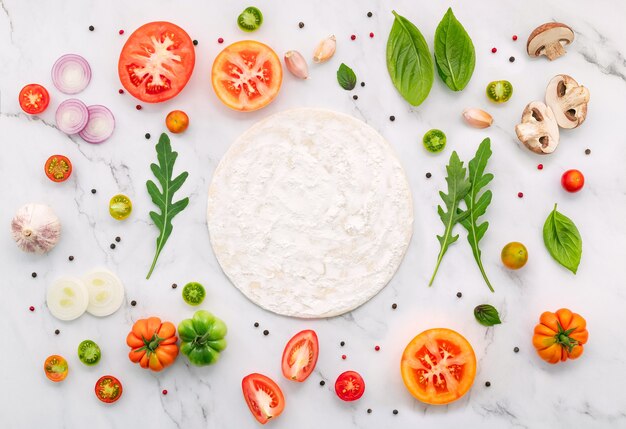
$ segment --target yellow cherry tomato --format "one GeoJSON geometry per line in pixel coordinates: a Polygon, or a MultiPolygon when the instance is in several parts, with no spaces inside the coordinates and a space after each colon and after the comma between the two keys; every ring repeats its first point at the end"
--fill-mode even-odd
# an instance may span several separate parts
{"type": "Polygon", "coordinates": [[[176,134],[184,132],[188,127],[189,123],[189,119],[188,115],[184,112],[180,110],[174,110],[167,115],[166,120],[166,125],[169,131],[176,134]]]}
{"type": "Polygon", "coordinates": [[[509,243],[502,249],[501,256],[502,261],[505,266],[510,269],[515,270],[522,268],[526,263],[528,259],[528,253],[526,247],[522,243],[516,242],[509,243]]]}
{"type": "Polygon", "coordinates": [[[112,217],[117,220],[123,220],[129,217],[132,211],[132,203],[130,199],[126,196],[122,194],[119,194],[112,197],[110,201],[109,208],[109,212],[112,217]]]}

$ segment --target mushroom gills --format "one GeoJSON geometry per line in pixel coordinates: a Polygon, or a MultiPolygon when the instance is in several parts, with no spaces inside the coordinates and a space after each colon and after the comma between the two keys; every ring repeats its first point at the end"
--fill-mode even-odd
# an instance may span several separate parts
{"type": "Polygon", "coordinates": [[[529,149],[538,154],[548,154],[554,152],[559,142],[559,135],[558,126],[552,109],[542,102],[536,101],[527,105],[522,115],[522,120],[520,124],[516,125],[515,129],[518,139],[529,149]]]}
{"type": "Polygon", "coordinates": [[[560,74],[552,78],[546,89],[546,104],[553,110],[557,122],[560,127],[568,129],[575,128],[585,121],[587,112],[587,104],[590,98],[590,94],[588,89],[578,83],[575,79],[568,75],[560,74]]]}

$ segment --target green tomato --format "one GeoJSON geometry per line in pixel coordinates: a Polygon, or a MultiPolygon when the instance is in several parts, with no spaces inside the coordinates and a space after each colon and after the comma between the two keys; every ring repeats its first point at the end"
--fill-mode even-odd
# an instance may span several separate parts
{"type": "Polygon", "coordinates": [[[441,152],[445,148],[446,142],[446,135],[441,130],[435,129],[430,129],[423,137],[423,144],[426,149],[430,152],[435,153],[441,152]]]}
{"type": "Polygon", "coordinates": [[[486,93],[488,98],[493,101],[497,103],[502,103],[508,101],[511,97],[513,93],[513,88],[512,84],[508,81],[504,80],[494,81],[489,83],[486,89],[486,93]]]}
{"type": "Polygon", "coordinates": [[[130,199],[126,196],[122,194],[119,194],[112,197],[109,204],[109,212],[112,217],[117,220],[123,220],[129,217],[132,211],[132,203],[130,199]]]}
{"type": "Polygon", "coordinates": [[[181,344],[180,349],[181,353],[188,357],[191,364],[198,366],[202,366],[214,364],[219,358],[219,353],[226,348],[227,344],[225,337],[227,333],[227,328],[224,322],[207,311],[203,310],[195,311],[192,319],[186,319],[181,322],[178,327],[178,334],[181,340],[181,344]]]}
{"type": "Polygon", "coordinates": [[[91,366],[96,365],[100,361],[101,357],[101,351],[98,345],[94,341],[90,340],[84,340],[79,344],[78,349],[78,356],[80,361],[87,366],[91,366]]]}
{"type": "Polygon", "coordinates": [[[263,22],[263,16],[260,10],[256,7],[250,6],[245,9],[238,17],[237,22],[240,29],[247,32],[251,32],[256,30],[260,27],[263,22]]]}
{"type": "Polygon", "coordinates": [[[194,282],[190,282],[183,287],[182,293],[183,299],[188,305],[196,306],[202,303],[206,295],[206,292],[204,288],[200,283],[194,282]]]}

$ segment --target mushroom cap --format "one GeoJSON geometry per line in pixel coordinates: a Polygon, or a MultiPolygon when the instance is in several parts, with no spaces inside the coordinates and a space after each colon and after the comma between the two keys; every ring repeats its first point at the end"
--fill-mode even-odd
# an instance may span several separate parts
{"type": "Polygon", "coordinates": [[[560,74],[551,79],[546,89],[546,93],[545,97],[546,103],[552,110],[559,126],[567,129],[576,128],[585,121],[587,112],[587,104],[590,98],[590,94],[588,89],[578,83],[575,79],[568,75],[560,74]]]}
{"type": "Polygon", "coordinates": [[[516,125],[515,129],[518,139],[530,150],[538,154],[548,154],[554,152],[559,142],[559,129],[552,109],[542,102],[535,101],[530,103],[525,107],[520,124],[516,125]]]}
{"type": "Polygon", "coordinates": [[[562,46],[570,44],[574,39],[574,32],[570,27],[564,24],[556,22],[550,22],[541,25],[531,32],[527,42],[527,52],[532,57],[536,57],[545,54],[545,49],[547,44],[555,43],[559,42],[562,46]]]}

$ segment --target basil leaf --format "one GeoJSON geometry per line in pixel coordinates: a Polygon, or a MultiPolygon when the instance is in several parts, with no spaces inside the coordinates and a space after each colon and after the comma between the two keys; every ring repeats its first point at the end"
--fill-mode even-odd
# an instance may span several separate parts
{"type": "Polygon", "coordinates": [[[386,52],[387,68],[393,84],[405,100],[414,106],[420,105],[427,97],[432,87],[434,79],[434,66],[428,46],[420,31],[410,21],[393,11],[395,19],[388,38],[386,52]]]}
{"type": "Polygon", "coordinates": [[[496,308],[488,304],[484,304],[477,306],[474,310],[474,315],[477,321],[482,325],[489,327],[497,324],[501,324],[501,321],[498,312],[496,308]]]}
{"type": "Polygon", "coordinates": [[[342,63],[339,68],[337,72],[337,79],[339,84],[343,89],[348,90],[352,90],[356,85],[357,78],[353,70],[349,67],[343,63],[342,63]]]}
{"type": "Polygon", "coordinates": [[[472,40],[462,25],[456,18],[453,13],[450,7],[436,29],[435,36],[435,58],[438,74],[447,86],[454,91],[462,91],[471,79],[475,66],[475,52],[472,40]]]}
{"type": "Polygon", "coordinates": [[[582,255],[582,239],[578,230],[573,221],[556,210],[557,206],[555,203],[553,210],[547,218],[543,228],[543,233],[544,243],[551,256],[560,264],[575,274],[576,274],[582,255]]]}

